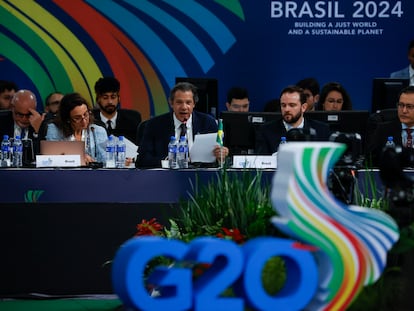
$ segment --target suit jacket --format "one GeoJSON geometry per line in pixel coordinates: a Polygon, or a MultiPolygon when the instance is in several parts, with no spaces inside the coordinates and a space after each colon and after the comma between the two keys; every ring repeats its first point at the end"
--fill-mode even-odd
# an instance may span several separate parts
{"type": "MultiPolygon", "coordinates": [[[[171,136],[175,136],[175,130],[173,116],[173,112],[170,112],[150,119],[146,124],[142,139],[139,147],[137,160],[136,161],[136,167],[161,167],[161,160],[166,158],[168,154],[168,145],[171,136]]],[[[197,111],[193,111],[192,118],[192,122],[193,138],[197,134],[215,133],[218,129],[215,119],[209,115],[197,111]]]]}
{"type": "Polygon", "coordinates": [[[398,118],[396,119],[378,124],[375,129],[371,133],[367,133],[366,142],[366,157],[367,165],[378,166],[382,151],[386,143],[389,136],[393,136],[394,143],[398,146],[402,146],[402,125],[398,118]]]}
{"type": "MultiPolygon", "coordinates": [[[[10,137],[14,137],[14,122],[13,115],[11,110],[5,110],[0,112],[0,130],[1,140],[3,137],[3,135],[7,135],[10,137]]],[[[35,154],[39,154],[40,150],[40,145],[39,141],[40,141],[38,134],[35,138],[34,134],[34,130],[30,125],[28,131],[28,135],[27,137],[32,140],[33,144],[33,150],[35,154]]]]}
{"type": "MultiPolygon", "coordinates": [[[[255,154],[270,155],[274,153],[278,150],[280,140],[282,136],[287,136],[287,132],[285,127],[283,123],[283,118],[273,121],[268,122],[263,125],[257,130],[256,137],[256,141],[255,154]]],[[[330,133],[329,126],[326,124],[318,121],[307,119],[305,116],[304,127],[306,129],[314,129],[316,132],[316,136],[313,140],[320,141],[325,141],[329,140],[330,133]]]]}
{"type": "Polygon", "coordinates": [[[410,79],[409,72],[409,66],[407,66],[407,67],[397,71],[393,72],[390,74],[390,78],[397,78],[406,79],[410,79]]]}
{"type": "MultiPolygon", "coordinates": [[[[129,109],[118,109],[117,112],[117,116],[116,125],[111,134],[108,131],[108,135],[112,134],[118,137],[122,135],[127,138],[134,143],[136,142],[136,138],[137,128],[141,121],[141,115],[138,111],[129,109]]],[[[102,126],[106,129],[107,125],[101,120],[100,112],[97,108],[93,111],[96,124],[102,126]]]]}

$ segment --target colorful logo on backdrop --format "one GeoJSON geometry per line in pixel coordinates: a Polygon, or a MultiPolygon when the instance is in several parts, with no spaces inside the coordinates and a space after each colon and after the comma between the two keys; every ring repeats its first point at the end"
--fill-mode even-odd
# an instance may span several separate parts
{"type": "Polygon", "coordinates": [[[378,210],[343,204],[332,195],[327,187],[328,173],[343,153],[347,146],[331,142],[313,143],[289,143],[280,148],[278,156],[281,165],[274,177],[272,188],[272,203],[279,216],[272,219],[273,223],[291,237],[307,244],[301,247],[293,240],[265,237],[250,240],[241,247],[230,241],[207,237],[198,238],[187,244],[177,240],[168,240],[157,237],[140,237],[129,240],[118,251],[114,260],[112,274],[114,290],[127,307],[150,310],[188,310],[244,310],[245,305],[260,310],[345,310],[365,286],[376,281],[385,267],[387,252],[400,237],[397,225],[390,216],[378,210]],[[202,278],[192,281],[192,271],[183,265],[156,268],[150,277],[150,282],[162,289],[161,297],[150,297],[141,277],[149,261],[160,256],[170,257],[179,263],[195,262],[211,265],[202,278]],[[267,260],[275,256],[281,256],[286,263],[287,279],[282,290],[273,296],[266,293],[261,283],[261,272],[267,260]],[[221,293],[231,286],[237,297],[222,297],[221,293]]]}
{"type": "Polygon", "coordinates": [[[192,64],[204,74],[215,64],[215,58],[226,53],[237,40],[225,22],[217,13],[235,15],[244,23],[244,13],[239,1],[230,1],[218,0],[211,3],[201,4],[195,1],[164,1],[155,5],[149,1],[124,0],[120,1],[80,0],[56,0],[54,1],[0,1],[0,20],[2,21],[0,30],[0,55],[11,62],[23,72],[33,83],[43,99],[51,92],[57,90],[65,93],[75,91],[80,93],[93,103],[95,99],[94,84],[102,75],[113,75],[121,81],[121,102],[124,108],[134,108],[140,111],[145,119],[152,115],[157,115],[168,111],[166,88],[168,90],[175,84],[175,77],[188,77],[184,64],[192,64]],[[175,51],[167,42],[173,39],[181,43],[179,51],[175,51]],[[220,53],[215,52],[217,46],[220,53]]]}

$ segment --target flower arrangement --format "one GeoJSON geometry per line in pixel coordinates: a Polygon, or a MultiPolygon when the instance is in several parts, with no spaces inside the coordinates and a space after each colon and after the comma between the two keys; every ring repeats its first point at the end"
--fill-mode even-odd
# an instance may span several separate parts
{"type": "MultiPolygon", "coordinates": [[[[188,242],[197,237],[204,236],[213,236],[219,238],[231,240],[240,245],[252,238],[260,236],[269,236],[282,235],[271,225],[270,220],[275,214],[270,201],[270,186],[262,180],[261,172],[246,171],[241,175],[233,175],[225,170],[221,170],[214,180],[210,181],[207,185],[199,186],[198,181],[192,186],[192,192],[189,200],[181,200],[178,215],[175,219],[170,219],[169,228],[158,223],[155,217],[149,220],[143,219],[137,226],[136,236],[150,235],[182,240],[188,242]]],[[[272,295],[278,292],[282,287],[286,278],[286,273],[283,259],[279,257],[272,257],[265,265],[262,271],[262,281],[265,290],[272,295]]],[[[161,265],[173,265],[172,260],[165,258],[156,258],[148,264],[147,274],[156,266],[161,265]]],[[[193,278],[200,276],[210,266],[205,264],[201,263],[192,266],[193,278]]],[[[223,295],[233,295],[232,289],[228,289],[223,295]]]]}

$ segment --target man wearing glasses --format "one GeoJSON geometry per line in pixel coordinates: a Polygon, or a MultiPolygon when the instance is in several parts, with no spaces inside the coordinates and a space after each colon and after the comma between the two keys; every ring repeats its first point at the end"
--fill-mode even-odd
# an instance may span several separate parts
{"type": "Polygon", "coordinates": [[[29,139],[37,138],[40,126],[43,120],[44,116],[36,111],[36,105],[37,103],[35,95],[29,90],[20,90],[14,94],[11,103],[11,107],[10,111],[5,112],[2,114],[2,118],[0,122],[0,134],[2,135],[6,134],[10,137],[20,136],[24,139],[31,138],[29,139]]]}
{"type": "MultiPolygon", "coordinates": [[[[396,146],[401,146],[407,155],[410,156],[413,151],[414,144],[413,140],[414,132],[414,86],[410,86],[403,89],[399,94],[397,106],[397,114],[395,119],[377,125],[376,129],[372,134],[367,136],[367,163],[372,162],[376,167],[379,163],[381,153],[387,140],[391,135],[396,146]]],[[[407,166],[412,166],[414,163],[403,163],[407,166]]]]}
{"type": "Polygon", "coordinates": [[[37,105],[36,97],[30,90],[20,90],[15,93],[12,99],[10,110],[5,111],[1,111],[0,118],[0,133],[1,137],[6,134],[10,137],[20,136],[24,140],[31,140],[33,144],[33,150],[35,154],[39,152],[39,142],[40,138],[38,133],[45,116],[36,111],[36,103],[37,105]]]}

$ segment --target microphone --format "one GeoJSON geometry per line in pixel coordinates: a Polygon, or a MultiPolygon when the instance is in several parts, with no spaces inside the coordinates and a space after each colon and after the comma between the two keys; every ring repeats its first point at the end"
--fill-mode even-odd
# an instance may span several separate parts
{"type": "Polygon", "coordinates": [[[95,130],[94,126],[91,126],[91,129],[94,141],[94,157],[96,160],[97,156],[97,150],[96,137],[95,130]]]}

